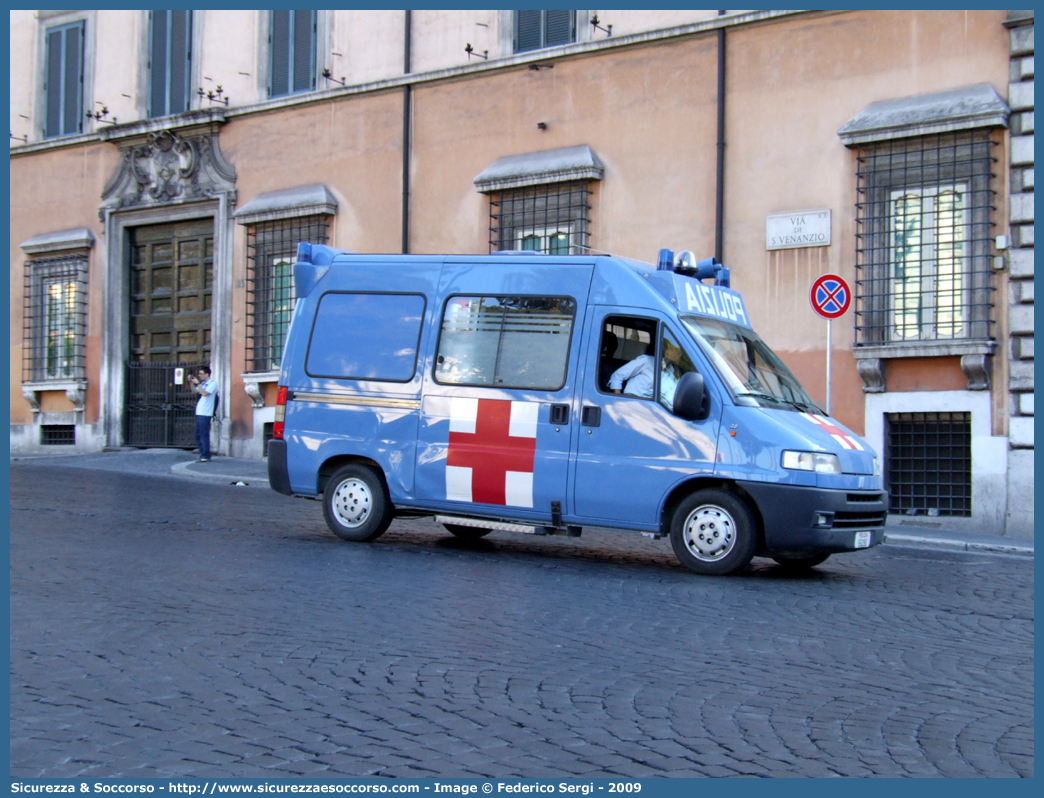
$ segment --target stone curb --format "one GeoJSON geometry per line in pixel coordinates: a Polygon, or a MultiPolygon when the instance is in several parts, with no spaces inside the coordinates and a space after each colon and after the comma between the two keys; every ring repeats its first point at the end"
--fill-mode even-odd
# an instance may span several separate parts
{"type": "Polygon", "coordinates": [[[1034,548],[1030,545],[1004,542],[980,541],[970,541],[953,538],[932,537],[901,533],[885,532],[884,544],[914,547],[961,551],[998,553],[1029,557],[1034,557],[1034,548]]]}
{"type": "MultiPolygon", "coordinates": [[[[172,465],[170,470],[172,474],[221,484],[229,484],[243,481],[247,486],[269,488],[270,484],[266,477],[246,477],[225,473],[215,470],[208,473],[201,473],[190,468],[198,461],[187,461],[172,465]]],[[[220,463],[215,468],[221,468],[220,463]]],[[[212,459],[211,464],[216,463],[212,459]]]]}

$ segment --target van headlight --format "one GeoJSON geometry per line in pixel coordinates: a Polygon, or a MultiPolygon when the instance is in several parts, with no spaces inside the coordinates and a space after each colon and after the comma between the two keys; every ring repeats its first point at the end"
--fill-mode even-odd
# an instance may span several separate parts
{"type": "Polygon", "coordinates": [[[834,454],[819,453],[784,450],[782,454],[782,468],[793,470],[813,471],[817,473],[842,474],[839,458],[834,454]]]}
{"type": "Polygon", "coordinates": [[[875,456],[873,462],[873,476],[880,476],[882,473],[880,456],[875,456]]]}

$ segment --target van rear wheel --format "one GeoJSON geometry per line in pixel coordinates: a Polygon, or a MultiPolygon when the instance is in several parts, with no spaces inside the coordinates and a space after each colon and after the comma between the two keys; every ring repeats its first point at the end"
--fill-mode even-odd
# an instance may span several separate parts
{"type": "Polygon", "coordinates": [[[714,488],[707,488],[694,492],[680,503],[672,517],[670,535],[672,546],[679,561],[694,572],[706,575],[726,575],[744,568],[752,559],[757,546],[757,523],[753,511],[743,499],[725,490],[714,488]]]}
{"type": "Polygon", "coordinates": [[[328,526],[339,538],[354,542],[365,542],[374,540],[386,531],[392,519],[392,507],[384,482],[374,469],[360,464],[350,464],[339,469],[330,478],[325,487],[323,498],[324,515],[328,526]]]}
{"type": "Polygon", "coordinates": [[[466,526],[457,524],[444,524],[445,529],[458,538],[465,540],[477,540],[491,533],[492,529],[488,528],[466,526]]]}

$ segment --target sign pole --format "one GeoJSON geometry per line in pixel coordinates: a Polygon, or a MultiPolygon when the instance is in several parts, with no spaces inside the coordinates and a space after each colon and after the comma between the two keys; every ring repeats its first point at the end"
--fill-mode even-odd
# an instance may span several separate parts
{"type": "Polygon", "coordinates": [[[827,318],[827,322],[826,383],[826,415],[829,417],[831,413],[831,402],[832,376],[831,372],[832,358],[832,319],[827,318]]]}
{"type": "Polygon", "coordinates": [[[827,320],[826,365],[826,392],[825,411],[827,416],[831,415],[832,370],[832,320],[841,316],[849,309],[852,299],[851,291],[846,281],[840,276],[833,274],[826,274],[817,278],[812,284],[809,296],[811,304],[816,313],[827,320]]]}

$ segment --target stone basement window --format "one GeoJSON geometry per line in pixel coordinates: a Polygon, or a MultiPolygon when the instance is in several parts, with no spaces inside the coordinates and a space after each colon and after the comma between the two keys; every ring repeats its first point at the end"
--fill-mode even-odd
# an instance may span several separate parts
{"type": "Polygon", "coordinates": [[[972,513],[971,450],[971,414],[967,412],[886,413],[886,467],[890,506],[888,512],[910,516],[947,516],[970,517],[972,513]]]}

